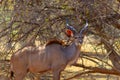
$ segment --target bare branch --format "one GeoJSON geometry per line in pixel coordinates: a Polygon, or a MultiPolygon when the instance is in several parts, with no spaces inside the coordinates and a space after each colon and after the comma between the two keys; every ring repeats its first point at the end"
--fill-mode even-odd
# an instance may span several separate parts
{"type": "Polygon", "coordinates": [[[79,67],[85,68],[86,69],[90,69],[87,71],[79,73],[76,75],[67,79],[64,80],[70,80],[74,78],[79,77],[82,75],[90,73],[95,73],[108,74],[116,75],[120,76],[120,72],[116,70],[112,69],[108,69],[95,67],[87,66],[79,64],[74,64],[74,66],[79,67]]]}

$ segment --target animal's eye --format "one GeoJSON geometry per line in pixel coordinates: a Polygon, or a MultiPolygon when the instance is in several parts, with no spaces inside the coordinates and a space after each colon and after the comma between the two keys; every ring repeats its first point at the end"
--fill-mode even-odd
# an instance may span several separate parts
{"type": "Polygon", "coordinates": [[[79,37],[75,36],[73,37],[76,39],[79,37]]]}
{"type": "Polygon", "coordinates": [[[82,39],[83,37],[84,36],[80,36],[78,37],[82,39]]]}

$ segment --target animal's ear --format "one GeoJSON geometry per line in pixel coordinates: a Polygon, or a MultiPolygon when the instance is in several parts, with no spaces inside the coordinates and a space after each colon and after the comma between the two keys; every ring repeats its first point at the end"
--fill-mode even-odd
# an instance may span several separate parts
{"type": "Polygon", "coordinates": [[[74,36],[77,32],[77,30],[72,26],[70,26],[67,22],[66,26],[66,30],[67,28],[69,32],[73,32],[72,33],[74,36]],[[71,31],[69,31],[69,30],[70,30],[71,31]]]}
{"type": "Polygon", "coordinates": [[[72,30],[68,29],[67,28],[65,32],[68,37],[73,37],[74,35],[72,30]]]}

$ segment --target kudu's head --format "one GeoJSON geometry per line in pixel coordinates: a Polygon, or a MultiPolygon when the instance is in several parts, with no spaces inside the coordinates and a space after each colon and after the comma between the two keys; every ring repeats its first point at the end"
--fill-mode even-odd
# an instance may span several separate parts
{"type": "Polygon", "coordinates": [[[73,40],[74,40],[78,43],[82,44],[83,43],[83,39],[85,35],[86,31],[88,27],[88,22],[86,20],[86,23],[84,27],[78,32],[77,31],[74,27],[70,26],[65,27],[67,28],[66,34],[70,36],[69,37],[73,38],[73,40]]]}

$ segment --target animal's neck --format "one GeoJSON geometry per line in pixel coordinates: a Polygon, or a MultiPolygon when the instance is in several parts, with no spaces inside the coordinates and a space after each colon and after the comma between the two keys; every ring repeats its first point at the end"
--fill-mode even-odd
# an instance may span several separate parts
{"type": "Polygon", "coordinates": [[[70,46],[66,47],[65,51],[66,50],[65,52],[67,60],[69,64],[72,64],[76,62],[79,56],[81,45],[76,44],[78,45],[75,44],[77,43],[73,42],[70,46]]]}

